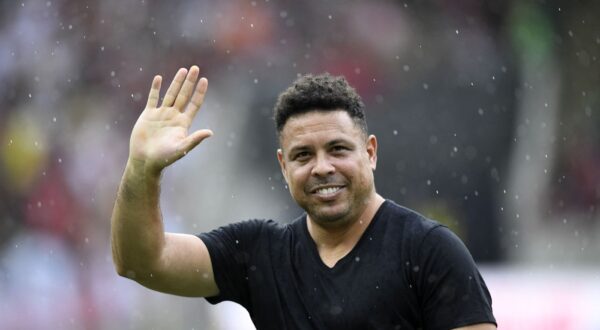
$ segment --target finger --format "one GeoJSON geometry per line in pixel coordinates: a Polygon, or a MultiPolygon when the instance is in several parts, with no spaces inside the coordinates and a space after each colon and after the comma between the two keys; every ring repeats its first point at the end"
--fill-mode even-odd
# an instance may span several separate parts
{"type": "Polygon", "coordinates": [[[204,130],[199,130],[192,133],[187,136],[182,142],[181,148],[183,151],[183,155],[187,154],[190,151],[205,139],[213,135],[212,131],[208,129],[202,129],[204,130]]]}
{"type": "Polygon", "coordinates": [[[174,107],[175,107],[181,111],[183,111],[185,106],[188,102],[196,84],[197,78],[198,80],[199,68],[196,66],[192,66],[188,72],[187,77],[176,98],[174,103],[174,107]]]}
{"type": "Polygon", "coordinates": [[[156,75],[153,79],[146,106],[146,108],[156,108],[158,104],[160,90],[161,86],[162,78],[160,75],[156,75]]]}
{"type": "Polygon", "coordinates": [[[189,118],[194,118],[197,112],[200,108],[203,103],[207,91],[208,83],[207,79],[202,77],[196,86],[194,93],[192,96],[191,100],[188,105],[185,112],[191,117],[189,118]]]}
{"type": "Polygon", "coordinates": [[[181,87],[185,79],[187,73],[187,69],[181,67],[177,72],[166,93],[162,103],[162,106],[168,107],[172,106],[181,87]]]}

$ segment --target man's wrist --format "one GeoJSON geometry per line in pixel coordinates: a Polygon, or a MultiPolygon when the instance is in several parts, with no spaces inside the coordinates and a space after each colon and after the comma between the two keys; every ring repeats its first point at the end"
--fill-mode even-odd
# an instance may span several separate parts
{"type": "Polygon", "coordinates": [[[151,180],[160,180],[162,173],[163,168],[156,166],[156,164],[152,164],[142,160],[138,160],[130,157],[127,162],[125,171],[125,175],[132,178],[136,179],[151,180]]]}

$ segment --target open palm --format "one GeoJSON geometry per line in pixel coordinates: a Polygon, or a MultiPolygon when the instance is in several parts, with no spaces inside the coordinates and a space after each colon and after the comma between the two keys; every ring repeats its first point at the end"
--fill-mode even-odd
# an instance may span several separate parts
{"type": "Polygon", "coordinates": [[[143,163],[146,168],[156,171],[161,170],[183,156],[206,138],[212,135],[211,130],[203,129],[187,134],[192,121],[203,102],[207,89],[207,81],[204,77],[198,81],[199,70],[198,66],[192,66],[189,71],[183,68],[179,69],[170,85],[160,106],[158,106],[160,90],[162,80],[161,76],[154,76],[146,107],[138,119],[133,129],[130,141],[130,160],[143,163]]]}

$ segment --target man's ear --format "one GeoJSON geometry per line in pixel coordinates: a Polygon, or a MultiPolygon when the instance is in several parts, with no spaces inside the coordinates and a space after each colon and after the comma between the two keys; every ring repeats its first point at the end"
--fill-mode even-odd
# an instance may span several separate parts
{"type": "Polygon", "coordinates": [[[372,170],[376,170],[377,160],[377,149],[378,145],[377,143],[377,139],[375,135],[371,135],[367,138],[366,145],[366,150],[368,155],[372,170]]]}
{"type": "Polygon", "coordinates": [[[280,147],[277,151],[277,157],[280,167],[282,173],[287,183],[287,176],[286,165],[282,149],[280,147]]]}

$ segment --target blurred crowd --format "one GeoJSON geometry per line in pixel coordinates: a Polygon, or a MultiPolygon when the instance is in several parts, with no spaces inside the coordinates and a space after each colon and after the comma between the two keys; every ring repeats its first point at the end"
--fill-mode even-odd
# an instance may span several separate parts
{"type": "Polygon", "coordinates": [[[591,263],[600,249],[598,205],[600,200],[600,37],[599,2],[590,1],[343,1],[188,1],[120,0],[96,1],[51,0],[47,1],[0,1],[0,249],[0,328],[124,328],[216,328],[220,322],[201,299],[191,300],[151,293],[116,275],[112,265],[109,236],[112,205],[127,157],[129,133],[144,104],[153,75],[161,74],[168,82],[178,68],[198,64],[210,83],[206,100],[194,128],[211,128],[216,134],[163,174],[162,205],[167,230],[196,233],[250,217],[290,221],[301,213],[288,194],[275,157],[277,143],[271,115],[277,95],[300,74],[325,72],[345,76],[364,98],[370,130],[379,137],[379,162],[376,174],[376,188],[383,195],[448,225],[463,239],[478,262],[503,264],[546,261],[554,265],[591,263]]]}

